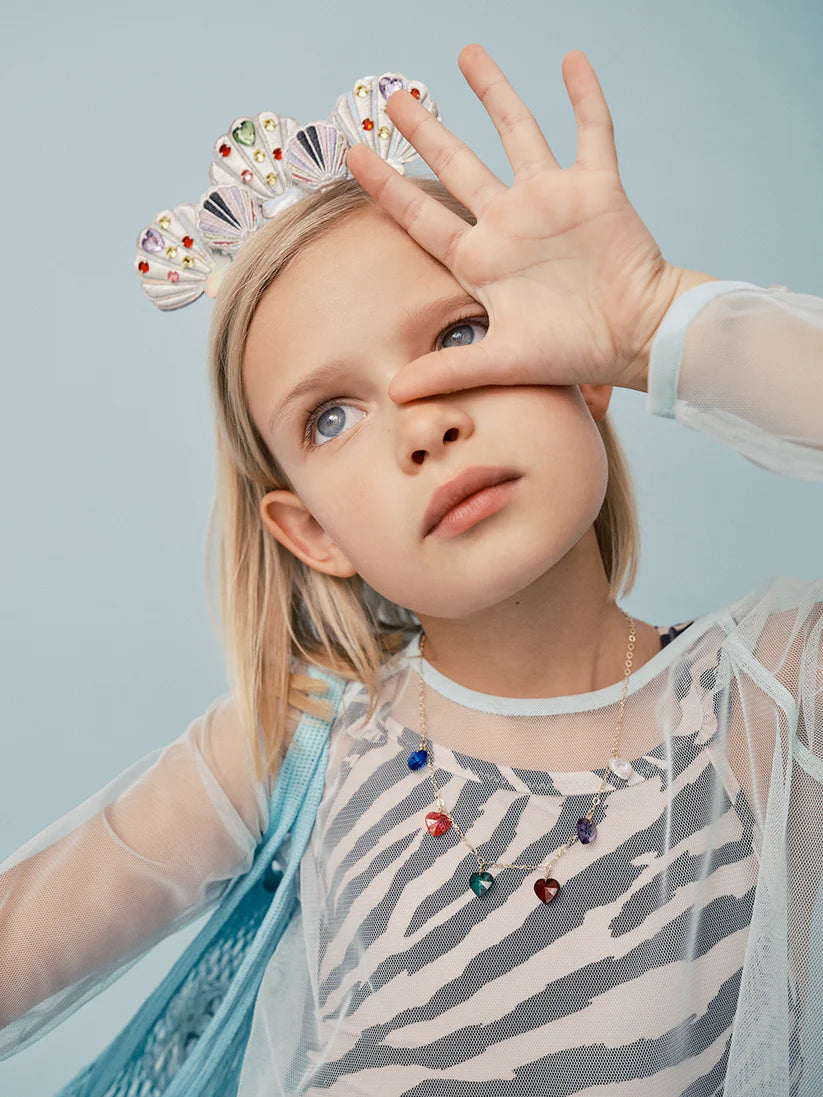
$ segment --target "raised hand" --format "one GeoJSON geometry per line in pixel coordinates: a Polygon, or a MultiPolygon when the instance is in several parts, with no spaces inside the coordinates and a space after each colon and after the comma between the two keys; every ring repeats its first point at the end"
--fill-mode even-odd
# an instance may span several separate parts
{"type": "Polygon", "coordinates": [[[627,198],[619,176],[612,120],[596,74],[584,53],[576,49],[565,56],[561,70],[578,126],[577,160],[570,168],[561,169],[532,114],[486,51],[479,45],[467,45],[459,55],[459,67],[496,126],[514,173],[513,185],[507,187],[477,156],[404,90],[393,93],[386,106],[390,117],[444,184],[478,219],[471,227],[362,144],[348,151],[348,168],[366,190],[422,246],[441,262],[487,313],[490,330],[478,344],[439,350],[408,364],[394,379],[389,392],[397,402],[480,385],[603,383],[644,390],[649,345],[686,272],[669,264],[627,198]]]}

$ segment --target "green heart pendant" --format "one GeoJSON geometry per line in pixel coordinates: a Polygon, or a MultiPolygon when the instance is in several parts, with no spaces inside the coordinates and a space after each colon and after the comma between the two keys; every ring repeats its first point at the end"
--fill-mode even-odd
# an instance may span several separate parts
{"type": "Polygon", "coordinates": [[[491,887],[494,881],[494,877],[489,873],[484,871],[474,873],[470,879],[470,886],[477,896],[483,896],[491,887]]]}

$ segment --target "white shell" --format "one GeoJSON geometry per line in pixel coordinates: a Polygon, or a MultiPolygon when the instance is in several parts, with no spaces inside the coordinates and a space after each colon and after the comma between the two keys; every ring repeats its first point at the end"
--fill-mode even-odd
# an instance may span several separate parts
{"type": "Polygon", "coordinates": [[[403,174],[405,164],[420,156],[416,150],[394,126],[385,111],[387,100],[392,91],[401,88],[419,93],[419,102],[439,120],[440,114],[425,85],[418,81],[410,80],[397,73],[385,73],[379,76],[366,76],[355,82],[350,91],[338,97],[335,108],[329,116],[329,121],[338,126],[351,144],[362,143],[367,145],[403,174]],[[363,123],[371,120],[371,128],[364,129],[363,123]]]}
{"type": "Polygon", "coordinates": [[[348,144],[344,135],[336,126],[324,121],[318,121],[302,127],[290,138],[286,155],[292,180],[300,186],[312,190],[345,178],[348,174],[345,160],[348,144]]]}
{"type": "Polygon", "coordinates": [[[220,136],[214,143],[213,159],[209,169],[209,180],[216,186],[235,184],[248,187],[262,206],[270,199],[280,194],[291,186],[285,155],[290,138],[301,125],[296,119],[266,111],[256,115],[236,119],[229,128],[229,132],[220,136]],[[229,148],[229,153],[224,157],[220,148],[229,148]]]}
{"type": "Polygon", "coordinates": [[[198,208],[198,227],[203,238],[210,247],[222,251],[234,251],[259,227],[260,221],[257,204],[250,190],[245,186],[232,185],[213,187],[202,196],[198,208]]]}
{"type": "Polygon", "coordinates": [[[215,258],[199,231],[197,210],[193,204],[181,204],[170,210],[161,211],[150,225],[138,234],[135,267],[145,293],[160,310],[173,310],[191,303],[207,291],[208,280],[215,272],[215,258]],[[193,241],[189,248],[184,245],[183,238],[189,238],[193,241]],[[140,262],[148,264],[148,271],[140,271],[140,262]],[[183,259],[192,261],[188,266],[183,259]]]}

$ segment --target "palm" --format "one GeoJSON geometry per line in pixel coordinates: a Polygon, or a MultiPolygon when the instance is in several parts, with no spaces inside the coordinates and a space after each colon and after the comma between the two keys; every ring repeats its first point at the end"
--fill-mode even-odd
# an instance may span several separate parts
{"type": "Polygon", "coordinates": [[[453,274],[489,313],[491,330],[504,332],[510,351],[506,359],[515,379],[526,375],[534,382],[564,384],[591,382],[618,383],[649,334],[646,328],[657,291],[657,277],[666,266],[659,248],[626,197],[618,178],[607,172],[582,171],[576,167],[513,184],[488,207],[479,223],[460,239],[450,264],[453,274]]]}
{"type": "Polygon", "coordinates": [[[404,92],[390,99],[391,117],[451,191],[478,219],[472,227],[367,151],[356,148],[349,153],[349,166],[357,178],[418,242],[445,265],[489,315],[489,335],[474,347],[449,349],[417,361],[399,387],[403,399],[480,384],[631,384],[634,360],[649,339],[674,292],[676,273],[629,202],[620,181],[609,113],[593,70],[583,55],[566,57],[564,74],[578,121],[578,162],[561,170],[533,117],[486,52],[474,45],[461,52],[462,70],[497,126],[516,176],[508,188],[470,150],[404,92]]]}

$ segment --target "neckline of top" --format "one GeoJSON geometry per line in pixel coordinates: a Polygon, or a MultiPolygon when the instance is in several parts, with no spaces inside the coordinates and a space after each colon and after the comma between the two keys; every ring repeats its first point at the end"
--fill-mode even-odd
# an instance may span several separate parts
{"type": "MultiPolygon", "coordinates": [[[[492,714],[534,716],[588,711],[607,706],[621,699],[623,691],[623,680],[594,691],[571,695],[542,698],[503,697],[472,690],[443,675],[427,659],[419,657],[421,632],[417,631],[402,651],[401,656],[414,662],[415,667],[419,669],[426,684],[445,697],[469,709],[492,714]]],[[[716,610],[677,626],[655,626],[662,638],[674,630],[678,633],[628,679],[627,698],[662,672],[701,634],[705,632],[719,617],[723,611],[716,610]]]]}

